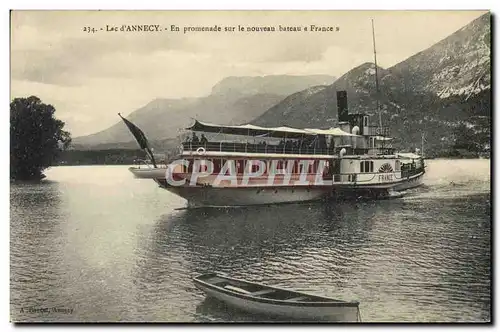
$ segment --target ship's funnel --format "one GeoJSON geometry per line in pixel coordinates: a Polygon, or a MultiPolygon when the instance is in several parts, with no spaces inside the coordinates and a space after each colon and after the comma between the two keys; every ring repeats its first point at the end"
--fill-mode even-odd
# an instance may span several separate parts
{"type": "Polygon", "coordinates": [[[337,91],[337,99],[338,117],[338,121],[341,122],[348,122],[349,120],[348,112],[347,97],[347,92],[345,91],[337,91]]]}

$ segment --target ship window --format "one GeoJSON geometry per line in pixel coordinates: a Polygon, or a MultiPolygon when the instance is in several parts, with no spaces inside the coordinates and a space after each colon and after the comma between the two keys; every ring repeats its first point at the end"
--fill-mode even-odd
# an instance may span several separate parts
{"type": "Polygon", "coordinates": [[[200,160],[199,163],[199,167],[198,165],[199,169],[196,171],[201,172],[206,172],[207,170],[207,166],[205,160],[200,160]]]}
{"type": "Polygon", "coordinates": [[[231,160],[223,160],[223,166],[225,166],[228,168],[225,171],[224,175],[231,175],[233,168],[234,163],[233,165],[230,161],[231,160]]]}
{"type": "Polygon", "coordinates": [[[400,171],[401,169],[401,164],[399,160],[396,160],[395,163],[395,171],[400,171]]]}
{"type": "Polygon", "coordinates": [[[243,174],[244,172],[245,161],[244,160],[240,160],[239,162],[238,160],[238,167],[237,165],[238,172],[236,173],[240,174],[243,174]]]}
{"type": "Polygon", "coordinates": [[[251,170],[252,173],[257,173],[259,170],[259,165],[255,164],[253,164],[251,170]]]}
{"type": "Polygon", "coordinates": [[[213,161],[212,159],[213,165],[213,171],[214,173],[218,173],[219,172],[221,167],[220,163],[220,159],[214,159],[213,161]]]}
{"type": "Polygon", "coordinates": [[[360,166],[360,172],[363,173],[372,173],[373,171],[374,165],[373,161],[361,161],[360,166]]]}
{"type": "Polygon", "coordinates": [[[364,126],[368,126],[368,118],[366,115],[364,118],[364,126]]]}

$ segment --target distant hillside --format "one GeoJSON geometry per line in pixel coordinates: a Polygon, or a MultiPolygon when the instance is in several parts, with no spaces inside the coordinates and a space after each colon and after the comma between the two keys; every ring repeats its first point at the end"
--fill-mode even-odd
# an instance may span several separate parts
{"type": "Polygon", "coordinates": [[[271,76],[253,77],[227,77],[214,86],[212,90],[212,95],[241,95],[273,94],[287,96],[295,92],[303,90],[312,86],[323,85],[330,85],[335,79],[334,77],[326,75],[299,76],[283,75],[269,75],[271,76]]]}
{"type": "Polygon", "coordinates": [[[375,85],[375,68],[373,63],[365,63],[349,71],[331,85],[307,89],[292,95],[270,109],[252,122],[257,125],[270,126],[287,125],[297,127],[317,126],[323,128],[336,125],[337,116],[336,103],[336,90],[347,90],[350,113],[366,113],[371,115],[371,123],[378,123],[378,114],[376,110],[376,101],[378,97],[384,124],[390,124],[393,136],[397,138],[395,143],[403,147],[412,147],[419,146],[422,131],[426,134],[427,140],[426,145],[431,151],[447,148],[454,144],[450,139],[458,126],[468,121],[472,115],[489,116],[491,107],[490,94],[491,69],[490,32],[490,14],[485,14],[443,40],[423,51],[388,69],[378,68],[381,95],[377,96],[375,85]]]}
{"type": "MultiPolygon", "coordinates": [[[[335,77],[327,76],[283,76],[245,77],[231,77],[223,80],[214,86],[212,94],[206,97],[182,99],[157,99],[130,114],[127,118],[140,127],[145,133],[150,141],[162,140],[175,138],[181,129],[191,124],[194,118],[205,121],[226,124],[237,124],[251,121],[279,102],[289,94],[315,85],[333,82],[335,77]]],[[[133,137],[117,115],[117,123],[109,128],[91,135],[74,138],[73,145],[75,149],[101,148],[105,146],[109,148],[127,148],[134,146],[133,137]]]]}

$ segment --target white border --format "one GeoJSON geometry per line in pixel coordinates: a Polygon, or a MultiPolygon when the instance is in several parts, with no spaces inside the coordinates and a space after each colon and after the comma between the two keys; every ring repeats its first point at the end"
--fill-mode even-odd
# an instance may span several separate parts
{"type": "MultiPolygon", "coordinates": [[[[5,104],[10,103],[9,50],[9,9],[66,9],[70,10],[83,9],[130,9],[251,9],[255,10],[288,9],[302,10],[323,9],[348,10],[372,9],[387,10],[403,9],[424,10],[432,9],[443,10],[473,10],[488,9],[496,14],[499,1],[487,0],[452,0],[442,1],[422,0],[404,3],[400,1],[380,0],[375,2],[371,1],[338,1],[334,3],[329,3],[324,0],[290,0],[281,3],[268,0],[238,1],[231,1],[213,0],[209,2],[203,0],[175,2],[144,0],[134,2],[130,1],[111,1],[93,0],[64,2],[56,1],[19,1],[7,0],[2,2],[1,20],[3,28],[1,34],[1,45],[7,46],[2,53],[3,87],[1,91],[7,95],[5,104]]],[[[8,162],[1,164],[3,177],[1,177],[4,191],[2,191],[1,210],[3,216],[1,225],[5,229],[1,232],[3,248],[0,258],[3,268],[0,298],[1,298],[0,311],[3,313],[1,331],[13,331],[13,325],[8,323],[10,309],[9,300],[9,281],[10,277],[8,268],[10,260],[9,255],[9,184],[7,177],[9,170],[8,162]]],[[[4,111],[1,113],[4,118],[2,122],[6,128],[1,133],[0,145],[4,156],[8,156],[9,148],[9,139],[7,127],[9,122],[8,113],[4,111]]],[[[495,135],[496,139],[493,145],[496,154],[500,145],[498,135],[495,135]]],[[[382,329],[403,329],[404,327],[391,327],[383,326],[382,329]]],[[[131,330],[142,330],[152,326],[136,327],[131,330]]],[[[221,327],[203,327],[208,330],[217,330],[221,327]]],[[[495,115],[495,125],[498,125],[500,115],[495,115]]],[[[45,327],[48,331],[55,330],[58,326],[45,327]]],[[[494,86],[494,95],[498,96],[498,89],[494,86]]],[[[98,330],[104,330],[105,326],[94,327],[98,330]]],[[[435,327],[421,326],[427,329],[435,329],[435,327]]],[[[497,52],[497,43],[493,42],[497,52]]],[[[170,329],[178,327],[166,326],[170,329]]],[[[289,329],[289,325],[281,328],[289,329]]],[[[497,167],[491,173],[496,173],[497,167]]],[[[495,190],[498,182],[495,180],[495,190]]],[[[364,329],[354,327],[355,330],[364,329]]],[[[73,326],[79,329],[83,327],[73,326]]],[[[118,326],[121,330],[124,326],[118,326]]],[[[453,325],[450,329],[456,329],[453,325]]],[[[476,327],[468,327],[472,330],[476,327]]],[[[299,327],[307,329],[309,327],[299,327]]],[[[262,329],[259,325],[257,328],[262,329]]]]}
{"type": "Polygon", "coordinates": [[[363,10],[471,10],[492,9],[495,3],[493,0],[443,0],[439,1],[425,0],[402,3],[401,1],[382,0],[375,2],[367,0],[327,2],[323,0],[310,0],[306,1],[298,0],[289,0],[285,2],[266,0],[225,1],[221,0],[213,0],[209,2],[201,0],[185,0],[181,2],[167,2],[159,0],[123,1],[116,0],[114,1],[109,0],[105,2],[97,0],[62,2],[53,0],[40,2],[31,0],[29,1],[10,1],[3,2],[14,4],[9,8],[18,9],[69,9],[73,10],[80,9],[128,9],[132,10],[143,9],[150,9],[154,10],[165,9],[170,9],[174,10],[179,9],[228,9],[283,10],[363,10]]]}

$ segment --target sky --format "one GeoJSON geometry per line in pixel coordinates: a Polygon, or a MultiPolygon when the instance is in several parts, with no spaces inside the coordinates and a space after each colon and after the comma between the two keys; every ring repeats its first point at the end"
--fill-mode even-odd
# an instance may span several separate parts
{"type": "Polygon", "coordinates": [[[73,137],[90,134],[105,129],[118,121],[117,112],[127,115],[157,98],[206,97],[217,82],[228,76],[307,75],[324,74],[338,77],[360,64],[373,61],[371,18],[375,23],[378,65],[387,68],[436,43],[485,13],[485,11],[216,11],[13,11],[11,15],[11,99],[35,95],[56,108],[56,117],[66,122],[65,129],[71,131],[73,137]],[[331,26],[333,31],[240,32],[238,27],[280,27],[331,26]],[[162,31],[135,32],[105,31],[123,25],[157,25],[162,31]],[[221,32],[184,32],[184,27],[209,27],[215,25],[221,27],[221,32]],[[225,27],[235,27],[235,32],[225,32],[225,27]],[[171,24],[179,27],[180,31],[171,31],[171,24]],[[95,33],[85,31],[86,27],[97,29],[95,33]]]}

